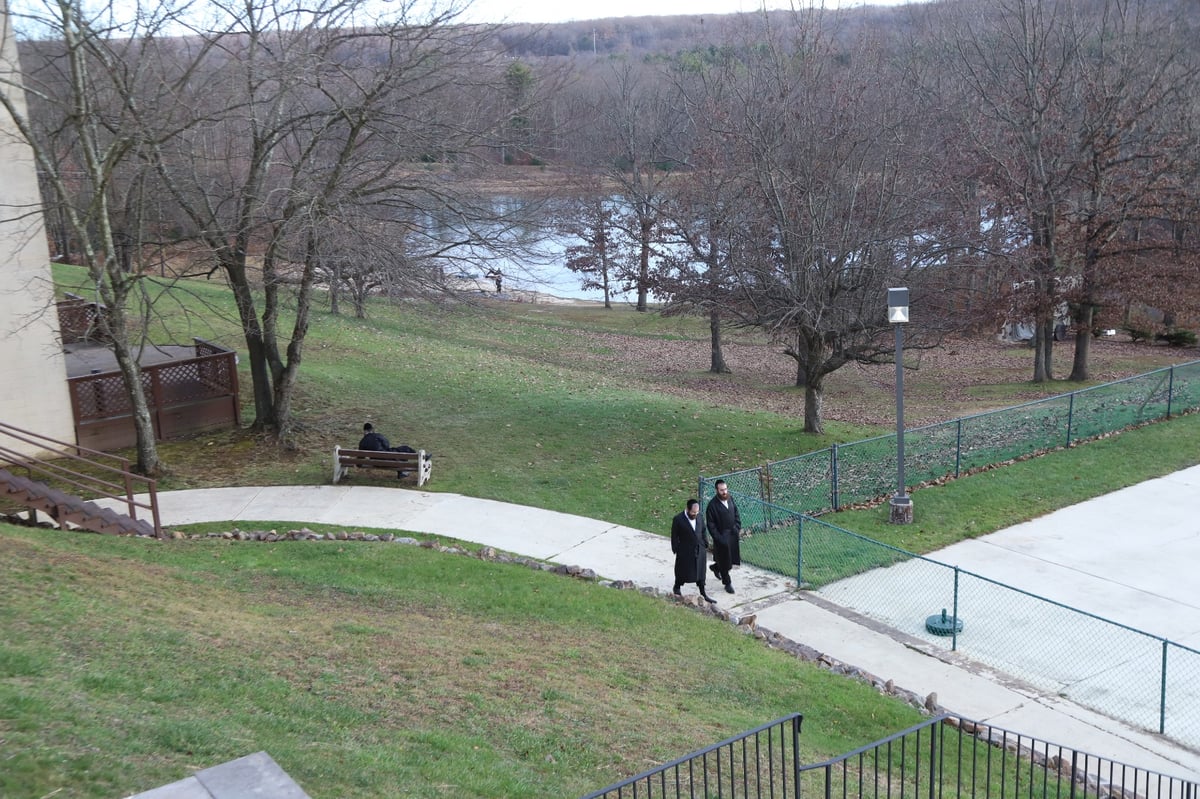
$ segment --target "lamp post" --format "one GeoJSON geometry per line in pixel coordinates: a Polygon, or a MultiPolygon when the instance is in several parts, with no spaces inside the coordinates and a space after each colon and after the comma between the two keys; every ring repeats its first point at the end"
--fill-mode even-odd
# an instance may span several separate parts
{"type": "Polygon", "coordinates": [[[890,522],[894,524],[910,524],[913,520],[913,503],[906,490],[905,472],[903,396],[903,367],[902,363],[903,343],[903,325],[909,321],[909,290],[905,288],[888,288],[888,320],[895,328],[895,370],[897,464],[897,491],[890,503],[890,522]]]}

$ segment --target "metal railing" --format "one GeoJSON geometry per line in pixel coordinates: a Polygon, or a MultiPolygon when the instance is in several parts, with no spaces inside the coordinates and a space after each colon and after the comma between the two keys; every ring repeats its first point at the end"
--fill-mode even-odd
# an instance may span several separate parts
{"type": "MultiPolygon", "coordinates": [[[[1121,380],[1011,407],[905,431],[905,475],[909,486],[944,478],[1042,452],[1200,407],[1200,361],[1192,361],[1121,380]]],[[[726,480],[731,491],[803,513],[815,514],[881,498],[895,489],[897,447],[895,433],[820,450],[746,470],[700,479],[700,497],[710,495],[716,479],[726,480]]]]}
{"type": "Polygon", "coordinates": [[[1193,746],[1200,746],[1200,651],[1165,638],[1029,592],[970,571],[889,545],[808,516],[735,493],[745,528],[740,548],[742,562],[795,578],[798,584],[843,607],[935,646],[960,653],[1032,685],[1135,726],[1193,746]],[[932,632],[926,623],[943,609],[950,623],[932,632]]]}
{"type": "Polygon", "coordinates": [[[842,755],[820,762],[800,766],[800,714],[792,714],[587,795],[584,799],[764,799],[800,799],[804,797],[876,799],[903,797],[938,799],[945,797],[1024,797],[1031,799],[1138,797],[1146,799],[1200,799],[1200,783],[1144,769],[1008,730],[945,713],[842,755]]]}
{"type": "Polygon", "coordinates": [[[1066,798],[1078,799],[1120,797],[1152,799],[1194,799],[1200,795],[1200,784],[1110,760],[1023,734],[953,716],[942,715],[841,756],[800,768],[801,796],[871,799],[882,797],[974,797],[984,799],[991,797],[1066,798]]]}
{"type": "Polygon", "coordinates": [[[715,744],[587,795],[584,799],[632,799],[718,797],[742,797],[752,799],[800,797],[797,781],[800,765],[799,743],[802,715],[795,713],[715,744]]]}
{"type": "Polygon", "coordinates": [[[156,537],[163,535],[157,499],[155,480],[133,473],[129,459],[55,439],[0,422],[0,464],[23,469],[34,479],[64,484],[85,499],[101,497],[116,500],[124,505],[128,516],[137,521],[139,509],[147,512],[156,537]],[[144,502],[135,499],[135,484],[143,488],[149,499],[144,502]],[[44,451],[50,457],[33,457],[29,451],[44,451]]]}

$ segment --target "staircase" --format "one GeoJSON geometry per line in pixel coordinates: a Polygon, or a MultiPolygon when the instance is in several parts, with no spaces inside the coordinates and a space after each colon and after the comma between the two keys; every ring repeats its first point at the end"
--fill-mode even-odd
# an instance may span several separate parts
{"type": "Polygon", "coordinates": [[[25,506],[35,522],[40,511],[64,529],[82,529],[104,534],[163,537],[158,510],[155,481],[133,474],[127,459],[53,439],[0,422],[0,502],[25,506]],[[81,495],[113,499],[124,504],[129,512],[121,513],[84,499],[81,495]],[[133,486],[140,483],[149,498],[146,502],[135,500],[133,486]],[[40,458],[22,454],[34,449],[55,453],[52,457],[40,458]],[[137,519],[139,509],[145,511],[148,519],[137,519]],[[68,486],[65,491],[50,484],[68,486]]]}

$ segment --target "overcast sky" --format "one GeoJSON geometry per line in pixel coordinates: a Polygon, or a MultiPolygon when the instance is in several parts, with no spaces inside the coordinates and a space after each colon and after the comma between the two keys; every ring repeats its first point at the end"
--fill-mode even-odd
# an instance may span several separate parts
{"type": "MultiPolygon", "coordinates": [[[[759,10],[765,5],[769,9],[779,9],[791,7],[787,0],[473,0],[468,16],[474,21],[487,22],[534,22],[549,23],[612,17],[711,14],[728,14],[759,10]]],[[[826,0],[826,7],[864,5],[858,0],[826,0]]],[[[901,3],[905,0],[874,0],[873,5],[888,5],[901,3]]]]}

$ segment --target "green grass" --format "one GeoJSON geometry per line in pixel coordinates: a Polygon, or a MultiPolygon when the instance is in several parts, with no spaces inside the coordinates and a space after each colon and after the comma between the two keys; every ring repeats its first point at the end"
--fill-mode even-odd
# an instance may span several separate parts
{"type": "MultiPolygon", "coordinates": [[[[368,321],[315,312],[306,345],[295,411],[301,426],[299,452],[283,453],[244,433],[223,431],[160,447],[171,473],[160,485],[163,489],[235,484],[328,483],[332,447],[357,444],[363,421],[370,419],[394,444],[405,443],[434,452],[434,477],[428,489],[510,501],[599,518],[662,533],[685,498],[696,493],[698,475],[747,467],[873,433],[870,427],[831,423],[825,436],[802,434],[802,419],[659,393],[652,382],[605,372],[607,344],[594,333],[619,329],[653,340],[696,335],[696,320],[659,317],[622,308],[606,313],[587,308],[517,305],[513,311],[467,306],[409,308],[373,303],[368,321]]],[[[154,341],[185,342],[198,335],[237,349],[244,347],[223,289],[203,281],[188,281],[169,295],[154,341]]],[[[60,284],[76,286],[82,271],[62,266],[55,268],[60,284]]],[[[240,378],[244,402],[250,401],[250,378],[243,358],[240,378]]]]}
{"type": "Polygon", "coordinates": [[[313,797],[558,797],[579,795],[628,774],[796,710],[805,712],[804,747],[811,759],[832,755],[916,722],[917,711],[861,685],[773,651],[717,620],[653,598],[518,567],[405,545],[337,542],[266,544],[208,539],[162,543],[0,526],[0,735],[5,753],[0,796],[112,797],[174,781],[197,769],[265,748],[313,797]]]}
{"type": "MultiPolygon", "coordinates": [[[[396,544],[252,544],[213,540],[159,544],[0,527],[0,796],[114,796],[178,779],[188,772],[260,749],[268,750],[313,796],[573,796],[795,710],[805,713],[804,744],[809,760],[841,752],[913,723],[915,712],[860,685],[798,663],[706,617],[636,594],[396,544]]],[[[803,435],[800,421],[738,400],[755,376],[721,376],[724,398],[666,390],[670,379],[622,359],[611,334],[630,335],[643,345],[706,337],[703,322],[618,310],[526,305],[436,307],[420,303],[372,304],[368,321],[314,313],[296,401],[300,449],[287,453],[248,431],[223,431],[162,445],[171,472],[160,487],[325,483],[332,446],[356,443],[362,421],[370,418],[388,436],[435,452],[433,491],[451,491],[576,513],[661,533],[700,475],[721,473],[887,432],[887,426],[830,423],[826,436],[803,435]]],[[[1200,460],[1200,425],[1191,417],[916,492],[916,525],[887,525],[886,507],[840,513],[829,520],[907,550],[926,552],[1200,460]]],[[[172,290],[152,336],[158,343],[181,343],[196,335],[242,350],[239,327],[221,287],[200,280],[172,290]]],[[[831,378],[828,402],[851,397],[870,406],[862,418],[890,418],[890,386],[848,370],[831,378]]],[[[1027,356],[1015,349],[993,368],[997,404],[1054,390],[1015,382],[1027,356]]],[[[941,406],[944,385],[926,372],[910,382],[914,414],[941,406]]],[[[795,537],[787,530],[747,540],[746,549],[771,548],[783,563],[795,562],[795,537]]],[[[79,283],[81,270],[63,266],[55,272],[62,285],[79,283]]],[[[832,536],[828,547],[841,546],[864,568],[870,558],[832,536]]],[[[243,358],[241,380],[247,401],[250,382],[243,358]]]]}

